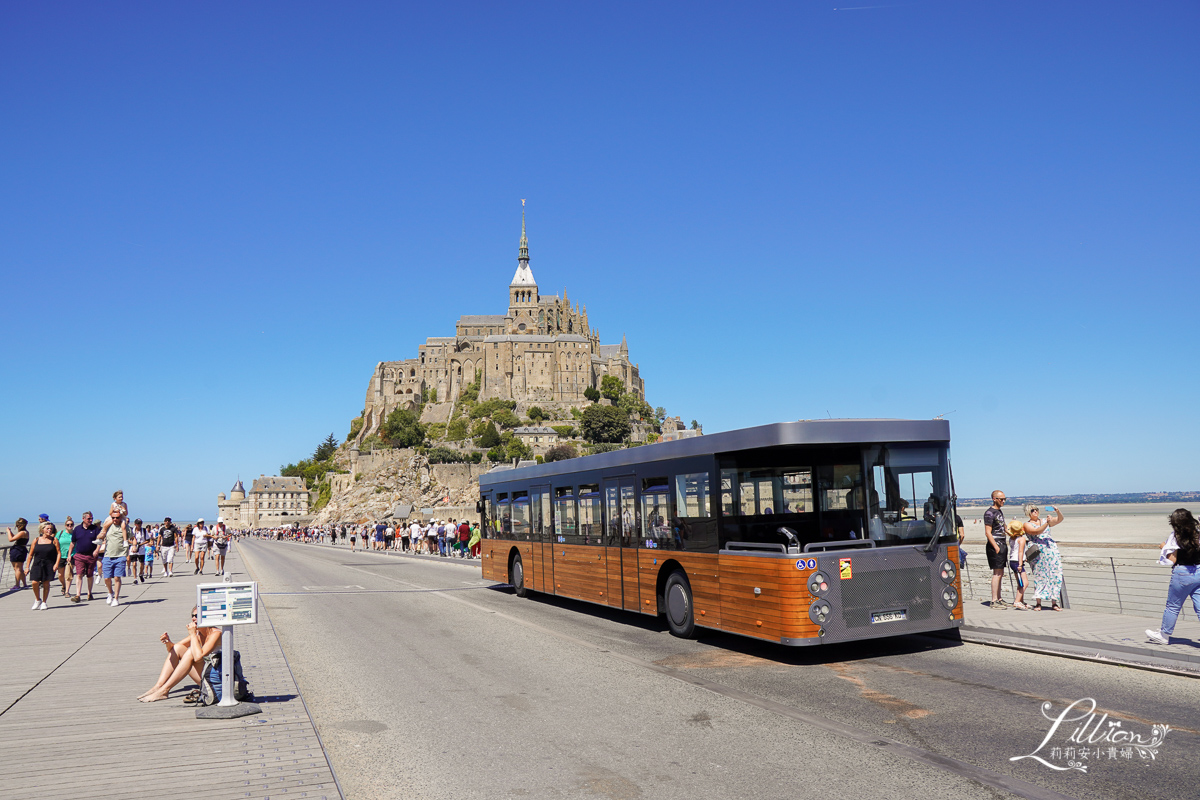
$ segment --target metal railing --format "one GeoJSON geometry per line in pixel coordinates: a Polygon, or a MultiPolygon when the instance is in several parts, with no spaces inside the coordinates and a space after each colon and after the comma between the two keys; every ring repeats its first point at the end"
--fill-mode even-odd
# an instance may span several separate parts
{"type": "MultiPolygon", "coordinates": [[[[1117,564],[1115,558],[1063,557],[1063,605],[1071,609],[1154,618],[1161,617],[1165,603],[1171,573],[1168,568],[1154,564],[1117,564]]],[[[976,548],[968,558],[967,566],[962,570],[964,599],[982,602],[990,599],[991,570],[976,548]]],[[[1004,596],[1010,600],[1015,594],[1016,586],[1011,571],[1006,569],[1004,596]]],[[[1032,586],[1026,588],[1027,600],[1032,597],[1032,586]]]]}

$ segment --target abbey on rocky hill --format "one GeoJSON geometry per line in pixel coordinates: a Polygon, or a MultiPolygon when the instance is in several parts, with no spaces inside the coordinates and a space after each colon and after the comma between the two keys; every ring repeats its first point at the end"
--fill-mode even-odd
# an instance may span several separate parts
{"type": "Polygon", "coordinates": [[[541,295],[530,267],[524,210],[517,268],[508,290],[507,314],[460,316],[454,336],[428,338],[416,358],[378,363],[367,390],[360,440],[374,433],[394,408],[417,408],[424,393],[435,391],[437,402],[453,401],[480,374],[479,400],[497,398],[547,406],[584,406],[589,402],[583,393],[590,388],[599,389],[604,375],[619,377],[628,391],[644,399],[644,385],[637,365],[631,362],[625,337],[618,345],[600,345],[599,334],[589,325],[586,306],[572,306],[566,295],[541,295]]]}

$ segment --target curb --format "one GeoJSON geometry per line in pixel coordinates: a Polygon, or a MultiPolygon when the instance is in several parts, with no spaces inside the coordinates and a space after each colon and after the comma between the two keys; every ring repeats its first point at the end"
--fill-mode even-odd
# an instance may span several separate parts
{"type": "Polygon", "coordinates": [[[1015,635],[1010,631],[1001,631],[964,625],[958,631],[962,642],[1004,648],[1157,672],[1193,678],[1200,678],[1200,656],[1164,653],[1160,656],[1147,654],[1146,649],[1114,645],[1102,645],[1090,642],[1036,634],[1023,634],[1015,635]]]}

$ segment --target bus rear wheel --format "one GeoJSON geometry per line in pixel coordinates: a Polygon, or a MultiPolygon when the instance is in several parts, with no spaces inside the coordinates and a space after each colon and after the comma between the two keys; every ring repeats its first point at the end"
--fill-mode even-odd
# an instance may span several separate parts
{"type": "Polygon", "coordinates": [[[677,570],[668,577],[664,589],[664,609],[669,629],[672,634],[681,638],[693,638],[695,629],[695,625],[692,595],[689,584],[683,572],[677,570]]]}
{"type": "Polygon", "coordinates": [[[513,557],[509,571],[510,584],[513,586],[515,594],[519,597],[527,597],[527,590],[524,580],[523,564],[519,551],[513,557]]]}

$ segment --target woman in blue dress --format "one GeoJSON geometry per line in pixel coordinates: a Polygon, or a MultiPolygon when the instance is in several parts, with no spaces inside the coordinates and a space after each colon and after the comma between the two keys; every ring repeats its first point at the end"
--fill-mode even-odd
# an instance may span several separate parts
{"type": "Polygon", "coordinates": [[[1050,610],[1059,611],[1058,602],[1062,589],[1063,577],[1061,556],[1055,541],[1049,532],[1050,528],[1061,523],[1064,518],[1060,508],[1049,507],[1047,519],[1040,518],[1040,508],[1035,505],[1026,505],[1025,510],[1029,517],[1024,527],[1028,543],[1038,545],[1039,551],[1033,566],[1031,579],[1035,585],[1034,597],[1036,610],[1043,610],[1042,603],[1044,599],[1051,603],[1050,610]]]}

